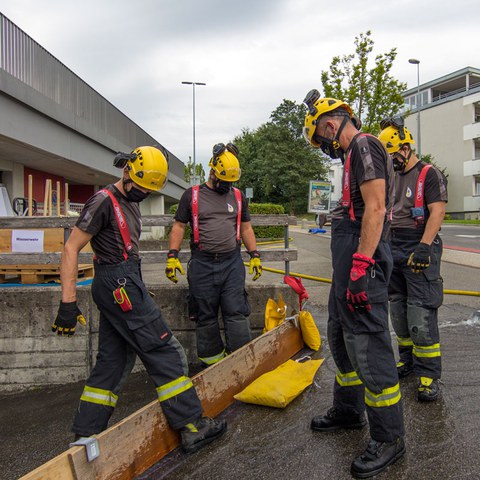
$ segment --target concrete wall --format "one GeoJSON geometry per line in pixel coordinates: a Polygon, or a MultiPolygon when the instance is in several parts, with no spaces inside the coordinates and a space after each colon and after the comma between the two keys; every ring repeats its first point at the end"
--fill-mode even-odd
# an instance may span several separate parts
{"type": "MultiPolygon", "coordinates": [[[[3,288],[0,303],[0,391],[18,391],[27,388],[74,382],[85,379],[94,365],[98,338],[98,312],[90,294],[90,287],[82,286],[77,289],[78,303],[87,320],[87,327],[77,326],[76,334],[72,337],[59,337],[51,332],[51,325],[56,313],[61,296],[60,287],[23,287],[3,288]]],[[[186,302],[187,286],[150,286],[165,319],[185,349],[190,363],[197,363],[196,354],[194,325],[187,317],[186,302]]],[[[290,287],[282,284],[268,285],[248,286],[247,290],[252,309],[250,320],[255,337],[260,334],[263,327],[265,306],[269,297],[277,299],[280,292],[289,307],[288,314],[298,305],[298,300],[290,287]]],[[[138,361],[135,369],[142,368],[138,361]]]]}

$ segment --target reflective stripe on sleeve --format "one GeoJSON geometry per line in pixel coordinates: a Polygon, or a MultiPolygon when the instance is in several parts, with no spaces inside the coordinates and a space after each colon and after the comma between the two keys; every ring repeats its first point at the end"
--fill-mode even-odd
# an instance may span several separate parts
{"type": "Polygon", "coordinates": [[[181,376],[175,380],[156,388],[157,393],[159,401],[162,402],[171,398],[193,387],[193,384],[190,378],[185,376],[181,376]]]}
{"type": "Polygon", "coordinates": [[[420,346],[414,345],[413,348],[413,355],[417,357],[426,357],[430,358],[435,357],[440,357],[441,355],[440,348],[440,344],[439,343],[428,346],[420,346]]]}
{"type": "Polygon", "coordinates": [[[376,394],[365,388],[365,402],[368,406],[376,408],[392,406],[399,402],[401,398],[400,388],[398,382],[395,386],[385,389],[380,393],[376,394]]]}
{"type": "Polygon", "coordinates": [[[87,402],[103,405],[115,408],[118,399],[117,395],[110,391],[92,387],[85,386],[82,394],[80,400],[87,402]]]}
{"type": "Polygon", "coordinates": [[[339,385],[343,387],[355,386],[363,384],[362,383],[362,382],[355,371],[350,372],[346,373],[342,373],[339,371],[337,371],[336,376],[336,380],[339,385]]]}

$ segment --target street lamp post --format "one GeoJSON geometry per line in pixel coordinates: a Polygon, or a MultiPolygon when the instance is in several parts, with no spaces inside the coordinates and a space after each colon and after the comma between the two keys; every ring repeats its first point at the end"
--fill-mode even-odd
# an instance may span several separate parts
{"type": "Polygon", "coordinates": [[[410,64],[413,64],[417,66],[417,136],[418,154],[419,160],[421,157],[421,141],[420,118],[420,103],[421,105],[420,88],[419,68],[420,60],[412,58],[408,60],[410,64]]]}
{"type": "Polygon", "coordinates": [[[190,184],[195,185],[196,183],[196,161],[195,138],[195,86],[198,85],[206,86],[206,83],[199,82],[183,81],[182,84],[191,85],[192,85],[193,89],[193,184],[191,180],[190,184]]]}

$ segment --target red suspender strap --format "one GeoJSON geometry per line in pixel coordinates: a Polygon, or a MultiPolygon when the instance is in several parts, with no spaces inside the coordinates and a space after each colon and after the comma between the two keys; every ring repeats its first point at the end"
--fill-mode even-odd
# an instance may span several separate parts
{"type": "MultiPolygon", "coordinates": [[[[417,180],[416,187],[414,203],[414,209],[424,208],[425,181],[428,171],[433,165],[427,164],[421,170],[417,180]]],[[[419,217],[415,218],[416,223],[423,223],[424,215],[419,217]]]]}
{"type": "MultiPolygon", "coordinates": [[[[350,150],[345,161],[343,174],[342,195],[341,204],[344,209],[348,209],[350,220],[356,220],[354,213],[354,208],[353,203],[351,200],[351,181],[350,183],[351,177],[350,165],[351,157],[351,150],[350,150]]],[[[369,136],[374,137],[372,134],[361,133],[355,138],[359,138],[363,136],[369,136]]]]}
{"type": "MultiPolygon", "coordinates": [[[[199,226],[198,206],[199,202],[199,185],[194,185],[196,186],[192,186],[192,201],[191,205],[192,215],[193,243],[199,247],[200,249],[199,226]]],[[[237,217],[236,238],[239,243],[240,240],[240,230],[242,207],[242,199],[241,192],[238,188],[233,188],[237,205],[237,217]]]]}
{"type": "Polygon", "coordinates": [[[341,204],[344,209],[348,209],[349,213],[350,220],[355,220],[354,210],[353,206],[353,202],[351,202],[350,177],[350,164],[351,150],[347,156],[344,166],[343,179],[341,204]]]}
{"type": "Polygon", "coordinates": [[[234,187],[233,190],[234,192],[237,205],[237,217],[236,234],[236,238],[237,242],[240,242],[240,232],[241,222],[242,204],[242,200],[241,191],[237,188],[234,187]]]}
{"type": "Polygon", "coordinates": [[[108,194],[112,202],[114,210],[115,216],[125,247],[123,253],[125,260],[127,259],[129,254],[133,247],[127,222],[126,221],[123,212],[119,203],[115,197],[112,192],[106,189],[102,189],[100,192],[108,194]]]}
{"type": "Polygon", "coordinates": [[[192,202],[191,206],[192,212],[192,219],[193,239],[195,244],[200,248],[199,231],[198,206],[199,192],[199,185],[193,185],[192,188],[192,202]]]}

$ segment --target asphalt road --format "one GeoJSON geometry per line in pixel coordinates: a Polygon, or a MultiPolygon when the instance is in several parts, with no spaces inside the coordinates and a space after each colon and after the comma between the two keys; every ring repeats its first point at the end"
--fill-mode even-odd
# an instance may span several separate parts
{"type": "Polygon", "coordinates": [[[457,248],[465,248],[480,253],[480,225],[443,224],[440,235],[445,246],[457,248]]]}

